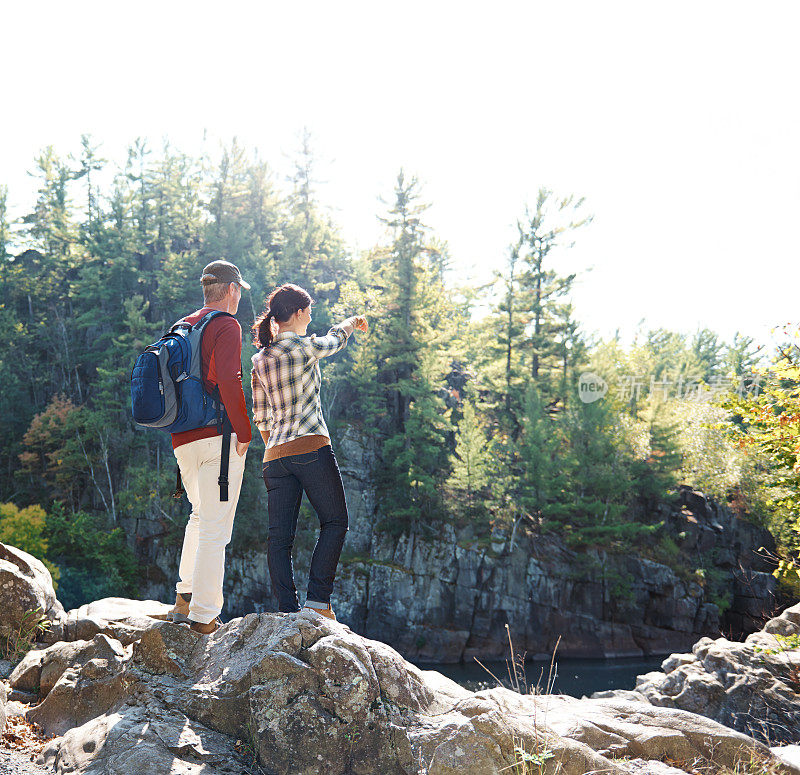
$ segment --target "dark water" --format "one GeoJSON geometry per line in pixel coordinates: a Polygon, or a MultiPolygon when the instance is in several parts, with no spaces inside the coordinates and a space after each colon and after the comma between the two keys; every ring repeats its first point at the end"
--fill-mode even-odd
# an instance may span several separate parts
{"type": "MultiPolygon", "coordinates": [[[[636,676],[659,669],[665,656],[652,657],[636,657],[605,659],[562,658],[554,660],[550,682],[550,693],[566,694],[579,698],[597,691],[612,689],[634,689],[636,676]]],[[[434,669],[472,691],[496,687],[498,683],[476,661],[463,664],[450,664],[414,662],[420,669],[434,669]]],[[[523,687],[526,680],[529,692],[538,685],[542,691],[546,691],[551,666],[549,661],[526,661],[524,679],[518,666],[520,689],[524,691],[523,687]]],[[[507,661],[481,661],[505,687],[510,688],[509,672],[514,675],[510,659],[507,661]]]]}

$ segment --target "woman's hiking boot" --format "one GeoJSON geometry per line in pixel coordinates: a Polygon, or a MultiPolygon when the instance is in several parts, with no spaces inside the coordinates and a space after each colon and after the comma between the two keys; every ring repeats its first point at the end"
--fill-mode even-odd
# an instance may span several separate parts
{"type": "Polygon", "coordinates": [[[307,601],[303,609],[304,610],[310,610],[333,620],[338,621],[331,607],[331,603],[323,603],[315,601],[307,601]]]}
{"type": "Polygon", "coordinates": [[[222,626],[222,622],[218,617],[208,623],[203,623],[191,620],[189,620],[190,624],[190,629],[195,632],[204,635],[209,635],[215,632],[222,626]]]}
{"type": "Polygon", "coordinates": [[[175,605],[167,614],[167,620],[171,622],[180,624],[189,622],[189,611],[192,594],[177,593],[175,605]]]}

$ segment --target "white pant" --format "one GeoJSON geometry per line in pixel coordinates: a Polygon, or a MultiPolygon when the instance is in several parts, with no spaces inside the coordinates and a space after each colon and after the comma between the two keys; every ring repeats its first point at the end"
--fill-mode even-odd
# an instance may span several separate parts
{"type": "Polygon", "coordinates": [[[187,496],[193,507],[185,531],[179,570],[180,581],[176,585],[177,593],[192,594],[189,617],[194,621],[209,623],[221,612],[223,603],[222,585],[224,576],[225,548],[230,541],[237,502],[240,494],[246,456],[239,456],[236,451],[236,433],[231,435],[231,446],[229,460],[229,500],[221,503],[218,480],[221,460],[222,436],[200,439],[180,446],[174,450],[187,496]]]}

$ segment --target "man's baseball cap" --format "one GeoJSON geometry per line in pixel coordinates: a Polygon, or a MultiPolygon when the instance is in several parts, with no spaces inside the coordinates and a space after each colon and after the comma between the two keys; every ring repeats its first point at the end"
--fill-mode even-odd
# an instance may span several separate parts
{"type": "Polygon", "coordinates": [[[250,284],[244,281],[238,268],[234,264],[224,260],[218,260],[210,263],[204,268],[201,282],[204,286],[216,283],[225,283],[236,282],[243,288],[248,290],[251,288],[250,284]]]}

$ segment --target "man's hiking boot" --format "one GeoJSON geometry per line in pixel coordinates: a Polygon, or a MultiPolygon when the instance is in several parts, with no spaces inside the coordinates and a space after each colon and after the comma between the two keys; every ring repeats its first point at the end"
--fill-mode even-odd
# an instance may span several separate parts
{"type": "Polygon", "coordinates": [[[192,594],[177,593],[175,605],[167,614],[167,620],[179,624],[189,622],[189,611],[192,594]]]}
{"type": "Polygon", "coordinates": [[[307,601],[303,609],[304,610],[310,610],[333,620],[338,621],[331,607],[331,603],[324,603],[313,601],[307,601]]]}
{"type": "Polygon", "coordinates": [[[191,630],[202,635],[209,635],[215,632],[222,626],[222,621],[217,617],[209,623],[203,623],[191,620],[189,620],[191,630]]]}

